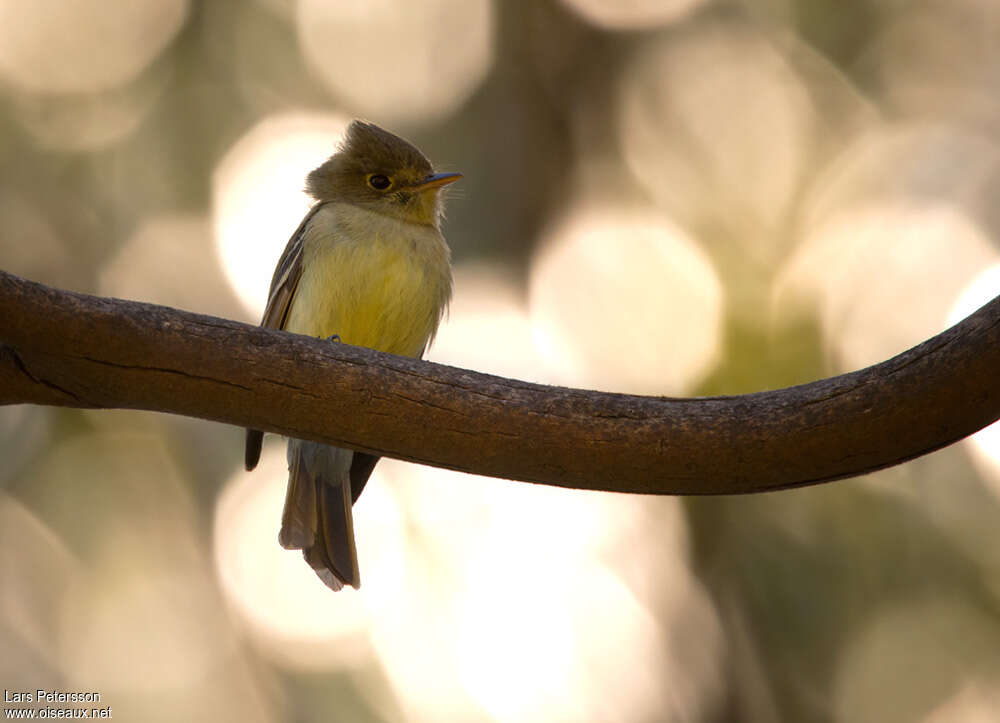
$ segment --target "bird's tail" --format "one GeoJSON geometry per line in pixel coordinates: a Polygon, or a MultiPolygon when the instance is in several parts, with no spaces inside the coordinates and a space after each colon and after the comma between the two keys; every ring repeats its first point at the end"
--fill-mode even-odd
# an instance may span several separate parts
{"type": "Polygon", "coordinates": [[[289,479],[278,542],[286,549],[301,549],[305,559],[324,583],[334,590],[340,590],[345,584],[358,588],[360,580],[353,526],[350,472],[353,456],[353,451],[290,438],[288,446],[289,479]]]}

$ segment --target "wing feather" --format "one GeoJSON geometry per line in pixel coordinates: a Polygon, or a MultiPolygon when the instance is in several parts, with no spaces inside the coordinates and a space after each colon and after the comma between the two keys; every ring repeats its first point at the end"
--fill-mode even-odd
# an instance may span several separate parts
{"type": "MultiPolygon", "coordinates": [[[[289,240],[278,262],[271,282],[268,299],[260,326],[266,328],[283,329],[287,319],[302,273],[303,265],[302,260],[305,231],[310,221],[322,204],[315,204],[307,214],[289,240]]],[[[246,429],[245,466],[248,471],[254,469],[259,461],[262,447],[263,431],[246,429]]]]}

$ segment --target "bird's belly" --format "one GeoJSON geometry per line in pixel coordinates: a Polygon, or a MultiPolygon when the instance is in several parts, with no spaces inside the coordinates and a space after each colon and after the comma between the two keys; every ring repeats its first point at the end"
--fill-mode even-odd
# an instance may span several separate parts
{"type": "Polygon", "coordinates": [[[433,268],[414,255],[408,245],[376,241],[368,244],[339,244],[310,259],[304,269],[285,327],[290,331],[322,337],[338,335],[342,342],[402,355],[419,356],[436,330],[446,296],[442,296],[441,280],[433,268]]]}

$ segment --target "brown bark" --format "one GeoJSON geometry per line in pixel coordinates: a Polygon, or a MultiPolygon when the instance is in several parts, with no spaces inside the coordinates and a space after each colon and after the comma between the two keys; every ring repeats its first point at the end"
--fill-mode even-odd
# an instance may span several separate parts
{"type": "Polygon", "coordinates": [[[1000,296],[954,327],[888,361],[863,370],[786,389],[729,397],[678,399],[633,396],[535,385],[158,306],[56,290],[0,271],[0,404],[31,403],[74,407],[147,409],[210,419],[486,475],[585,489],[666,494],[711,494],[755,492],[803,485],[870,472],[937,450],[1000,418],[1000,296]]]}

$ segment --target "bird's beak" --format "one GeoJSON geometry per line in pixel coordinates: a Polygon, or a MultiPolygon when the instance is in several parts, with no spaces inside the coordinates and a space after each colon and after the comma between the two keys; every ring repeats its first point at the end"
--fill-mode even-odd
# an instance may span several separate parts
{"type": "Polygon", "coordinates": [[[458,180],[464,176],[460,173],[436,173],[428,176],[419,183],[411,187],[411,191],[420,192],[445,186],[458,180]]]}

